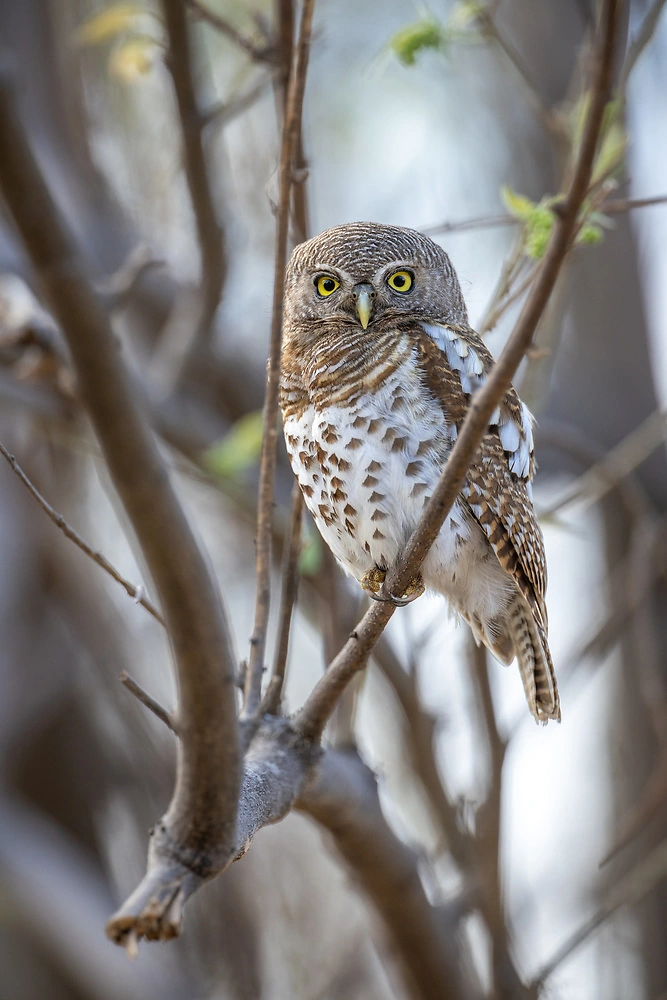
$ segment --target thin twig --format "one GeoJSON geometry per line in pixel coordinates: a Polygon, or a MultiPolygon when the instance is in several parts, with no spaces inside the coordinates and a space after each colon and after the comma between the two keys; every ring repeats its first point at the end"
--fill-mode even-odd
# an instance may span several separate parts
{"type": "Polygon", "coordinates": [[[104,298],[108,308],[113,309],[118,309],[123,307],[132,295],[139,281],[148,271],[164,267],[165,261],[154,256],[150,246],[140,243],[132,249],[117,271],[104,282],[99,283],[96,290],[104,298]]]}
{"type": "Polygon", "coordinates": [[[248,109],[264,94],[271,84],[274,78],[274,73],[268,73],[263,76],[246,92],[233,97],[227,101],[219,103],[210,108],[202,117],[202,125],[206,127],[211,126],[218,128],[225,126],[248,109]]]}
{"type": "Polygon", "coordinates": [[[548,133],[558,138],[561,142],[568,139],[560,117],[545,101],[537,85],[531,75],[521,55],[512,43],[502,34],[487,7],[480,13],[479,18],[483,32],[489,37],[494,40],[515,70],[522,81],[539,118],[548,133]]]}
{"type": "Polygon", "coordinates": [[[178,731],[174,720],[171,714],[155,699],[143,689],[136,680],[123,670],[119,675],[120,682],[147,708],[175,734],[178,735],[178,731]]]}
{"type": "Polygon", "coordinates": [[[194,16],[208,23],[250,55],[252,59],[261,62],[273,62],[275,58],[275,50],[272,44],[259,45],[253,42],[239,31],[223,16],[211,10],[198,0],[187,0],[187,4],[194,16]]]}
{"type": "Polygon", "coordinates": [[[204,118],[198,108],[191,62],[188,23],[182,0],[161,0],[167,32],[167,52],[165,61],[171,75],[179,114],[182,136],[184,168],[194,214],[199,246],[201,276],[199,308],[189,350],[196,349],[210,334],[226,277],[227,263],[223,231],[219,223],[205,156],[203,138],[204,118]]]}
{"type": "Polygon", "coordinates": [[[666,0],[655,0],[643,20],[640,30],[629,46],[619,77],[618,90],[619,94],[624,95],[630,75],[643,51],[650,42],[655,32],[661,15],[665,6],[666,0]]]}
{"type": "Polygon", "coordinates": [[[108,560],[100,552],[93,549],[44,498],[25,473],[12,454],[0,442],[0,452],[7,461],[14,472],[55,525],[59,528],[66,537],[124,588],[128,595],[141,605],[164,627],[165,622],[161,614],[153,604],[143,593],[143,587],[137,587],[122,576],[108,560]]]}
{"type": "Polygon", "coordinates": [[[641,900],[656,884],[667,876],[667,840],[662,840],[647,856],[643,858],[611,888],[607,899],[597,912],[578,929],[557,951],[548,962],[544,964],[531,985],[540,988],[560,965],[597,929],[617,911],[621,906],[635,904],[641,900]]]}
{"type": "Polygon", "coordinates": [[[277,714],[280,705],[285,676],[293,610],[296,602],[299,580],[299,559],[301,548],[301,536],[303,505],[303,500],[299,484],[295,480],[292,491],[291,506],[289,527],[283,555],[281,603],[277,644],[272,674],[260,711],[260,716],[267,714],[277,714]]]}
{"type": "MultiPolygon", "coordinates": [[[[613,59],[621,1],[605,0],[603,4],[596,71],[587,119],[575,169],[567,195],[530,293],[515,327],[487,381],[475,394],[437,487],[397,566],[389,572],[381,596],[404,593],[420,567],[458,495],[471,462],[487,429],[492,413],[511,385],[511,381],[531,341],[551,295],[575,233],[579,210],[588,190],[605,108],[611,89],[613,59]]],[[[296,728],[305,735],[315,736],[321,733],[340,695],[354,675],[362,668],[395,609],[394,604],[376,602],[367,612],[341,651],[316,686],[295,719],[296,728]]]]}
{"type": "MultiPolygon", "coordinates": [[[[521,221],[513,214],[482,216],[456,222],[447,221],[421,229],[425,234],[432,235],[446,234],[478,229],[522,225],[521,221]]],[[[611,199],[602,203],[597,209],[607,215],[623,214],[631,210],[660,205],[667,203],[667,194],[643,198],[627,199],[611,199]]]]}
{"type": "Polygon", "coordinates": [[[495,308],[489,310],[480,327],[479,335],[482,336],[492,331],[508,308],[522,296],[529,289],[536,274],[537,266],[536,264],[529,272],[521,283],[513,290],[508,292],[505,298],[496,305],[495,308]]]}
{"type": "Polygon", "coordinates": [[[298,142],[309,54],[314,0],[304,0],[296,57],[292,63],[281,143],[279,171],[279,201],[276,236],[273,307],[268,371],[263,413],[264,423],[260,469],[256,550],[257,591],[254,626],[249,657],[243,714],[243,719],[256,721],[260,706],[270,602],[271,549],[272,531],[273,493],[276,459],[283,302],[293,168],[298,142]]]}

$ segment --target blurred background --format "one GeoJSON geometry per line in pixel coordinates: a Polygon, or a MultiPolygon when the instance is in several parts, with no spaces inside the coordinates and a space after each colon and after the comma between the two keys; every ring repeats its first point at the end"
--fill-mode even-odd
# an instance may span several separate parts
{"type": "MultiPolygon", "coordinates": [[[[622,41],[634,62],[620,65],[589,214],[516,385],[538,418],[536,499],[548,553],[550,637],[562,695],[563,724],[537,728],[526,711],[518,671],[482,657],[435,598],[396,613],[363,682],[342,705],[329,737],[336,746],[355,745],[378,776],[383,811],[394,832],[416,851],[429,900],[441,909],[474,996],[655,1000],[667,997],[667,686],[665,402],[667,395],[667,203],[627,204],[667,194],[667,18],[662,1],[628,3],[622,41]],[[481,884],[487,905],[474,902],[481,884]]],[[[167,806],[173,782],[174,737],[121,687],[117,675],[125,668],[166,706],[175,703],[168,647],[159,625],[57,531],[3,461],[0,476],[0,992],[2,1000],[220,997],[231,1000],[387,1000],[412,996],[390,936],[321,828],[299,813],[258,834],[248,855],[190,902],[183,939],[168,945],[145,945],[134,963],[104,938],[104,921],[143,874],[148,828],[167,806]]],[[[107,305],[178,488],[218,575],[241,659],[247,650],[254,605],[254,509],[272,292],[277,156],[284,82],[276,39],[296,13],[286,0],[187,2],[191,64],[200,116],[195,139],[205,150],[209,184],[194,191],[183,168],[183,124],[176,104],[160,4],[57,0],[0,0],[1,66],[17,80],[19,111],[52,191],[87,260],[91,280],[107,305]]],[[[293,240],[348,220],[375,220],[429,231],[449,252],[462,283],[472,322],[497,354],[511,329],[553,223],[549,199],[560,190],[582,112],[595,4],[586,0],[505,0],[483,3],[318,0],[303,120],[303,196],[295,206],[293,240]]],[[[55,509],[135,583],[150,587],[77,397],[65,349],[6,212],[0,215],[0,438],[55,509]]],[[[307,523],[289,663],[287,708],[298,708],[364,606],[357,590],[340,576],[307,523]]],[[[288,520],[291,475],[281,450],[276,512],[277,549],[288,520]]]]}

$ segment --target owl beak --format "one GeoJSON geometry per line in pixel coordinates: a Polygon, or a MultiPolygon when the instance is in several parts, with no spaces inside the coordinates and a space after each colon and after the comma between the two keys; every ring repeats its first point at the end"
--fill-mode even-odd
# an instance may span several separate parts
{"type": "Polygon", "coordinates": [[[366,330],[368,326],[373,308],[373,301],[375,297],[375,293],[371,285],[359,285],[354,288],[355,307],[358,317],[364,330],[366,330]]]}

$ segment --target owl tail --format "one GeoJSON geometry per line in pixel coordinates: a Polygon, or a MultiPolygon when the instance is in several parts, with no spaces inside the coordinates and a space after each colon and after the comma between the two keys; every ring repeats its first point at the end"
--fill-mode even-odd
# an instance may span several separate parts
{"type": "Polygon", "coordinates": [[[518,663],[530,712],[538,723],[545,723],[550,719],[560,721],[560,703],[556,679],[547,639],[546,631],[540,621],[536,619],[524,598],[517,598],[509,610],[507,629],[518,663]]]}
{"type": "Polygon", "coordinates": [[[561,718],[559,697],[556,679],[545,630],[541,622],[537,621],[525,599],[517,595],[503,617],[502,622],[488,622],[484,628],[480,622],[468,620],[477,641],[483,643],[503,664],[509,664],[516,656],[529,709],[537,722],[545,724],[550,718],[559,722],[561,718]]]}

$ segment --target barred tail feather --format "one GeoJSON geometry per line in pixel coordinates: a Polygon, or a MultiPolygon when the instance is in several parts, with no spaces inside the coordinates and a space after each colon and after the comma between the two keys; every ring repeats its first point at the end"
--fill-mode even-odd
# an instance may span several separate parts
{"type": "Polygon", "coordinates": [[[544,723],[551,719],[560,721],[560,703],[556,679],[545,630],[540,621],[536,619],[525,600],[518,598],[509,610],[508,631],[512,639],[529,709],[537,722],[544,723]]]}

